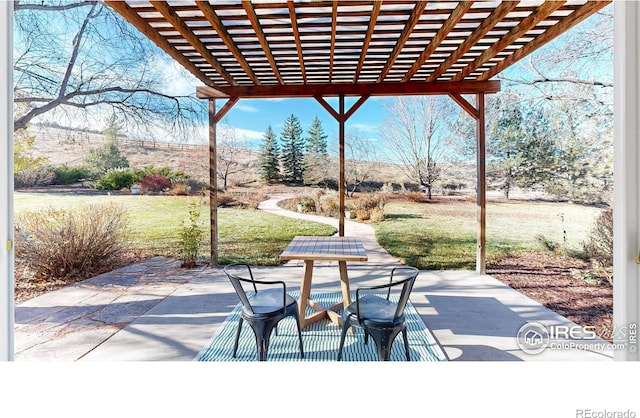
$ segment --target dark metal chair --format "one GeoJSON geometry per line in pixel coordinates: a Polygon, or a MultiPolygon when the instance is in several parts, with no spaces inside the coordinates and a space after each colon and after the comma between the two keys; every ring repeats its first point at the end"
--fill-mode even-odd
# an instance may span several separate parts
{"type": "Polygon", "coordinates": [[[286,284],[282,281],[274,281],[256,280],[253,276],[250,265],[241,263],[227,265],[224,270],[241,302],[242,306],[238,328],[233,350],[233,357],[236,357],[237,350],[242,326],[245,320],[251,326],[256,339],[258,359],[266,362],[270,336],[275,327],[277,336],[277,322],[291,315],[295,318],[297,325],[301,359],[304,355],[297,301],[287,293],[286,284]],[[251,296],[244,290],[243,283],[251,283],[254,292],[251,296]]]}
{"type": "Polygon", "coordinates": [[[367,344],[369,335],[375,340],[379,361],[389,361],[393,341],[401,331],[403,337],[407,362],[410,361],[408,341],[406,327],[406,321],[404,311],[419,270],[412,267],[399,267],[392,270],[388,284],[368,287],[361,287],[357,289],[355,302],[351,303],[343,312],[343,325],[338,355],[338,361],[342,360],[342,353],[346,334],[350,326],[354,325],[363,328],[365,335],[365,344],[367,344]],[[399,298],[397,303],[389,300],[393,288],[399,292],[399,298]],[[380,293],[381,289],[386,289],[386,298],[375,293],[380,293]]]}

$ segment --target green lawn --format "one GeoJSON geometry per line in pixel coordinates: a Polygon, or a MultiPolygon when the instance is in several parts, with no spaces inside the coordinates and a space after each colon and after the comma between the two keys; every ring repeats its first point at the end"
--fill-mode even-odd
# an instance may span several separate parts
{"type": "MultiPolygon", "coordinates": [[[[201,199],[196,197],[115,195],[83,196],[59,194],[16,192],[14,196],[15,214],[40,210],[52,207],[57,208],[110,202],[122,205],[126,210],[130,227],[130,241],[133,247],[151,254],[179,257],[178,249],[179,231],[189,215],[189,203],[201,199]]],[[[327,225],[286,218],[256,210],[249,210],[230,208],[218,208],[219,236],[219,261],[223,264],[242,261],[258,265],[275,265],[279,263],[278,256],[295,235],[332,235],[336,229],[327,225]]],[[[209,225],[208,206],[202,205],[199,224],[208,231],[209,225]]],[[[210,250],[208,232],[201,248],[201,253],[207,260],[210,250]]]]}
{"type": "MultiPolygon", "coordinates": [[[[391,201],[385,205],[386,221],[374,225],[379,243],[392,254],[403,259],[408,264],[424,269],[475,269],[476,245],[476,205],[471,202],[420,203],[391,201]]],[[[571,204],[515,201],[511,202],[490,202],[487,206],[487,255],[489,264],[505,256],[544,248],[536,236],[541,234],[548,240],[564,246],[569,250],[580,250],[599,211],[595,208],[571,204]]],[[[115,195],[85,196],[19,192],[14,195],[16,213],[55,207],[74,206],[93,203],[115,202],[125,207],[129,217],[131,244],[147,253],[178,257],[178,234],[183,222],[187,220],[189,203],[200,198],[192,197],[115,195]]],[[[279,263],[278,256],[295,235],[330,235],[336,231],[332,226],[285,218],[256,210],[219,208],[219,259],[222,264],[240,261],[261,265],[274,265],[279,263]]],[[[199,222],[205,230],[209,228],[208,205],[202,207],[199,222]]],[[[200,251],[205,260],[210,255],[208,233],[200,251]]]]}
{"type": "MultiPolygon", "coordinates": [[[[468,202],[434,203],[391,202],[385,205],[385,222],[374,224],[379,243],[393,255],[404,259],[407,264],[423,269],[475,269],[477,221],[477,212],[475,203],[468,202]]],[[[536,235],[542,234],[546,240],[554,242],[571,251],[579,251],[587,238],[594,221],[600,210],[596,208],[564,203],[524,202],[487,203],[487,258],[489,263],[494,262],[505,256],[533,250],[538,251],[545,249],[536,235]]]]}

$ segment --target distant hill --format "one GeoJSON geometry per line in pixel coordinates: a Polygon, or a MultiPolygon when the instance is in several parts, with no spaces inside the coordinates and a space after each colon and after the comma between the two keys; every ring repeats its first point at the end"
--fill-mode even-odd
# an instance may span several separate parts
{"type": "MultiPolygon", "coordinates": [[[[117,144],[120,150],[127,158],[132,166],[169,166],[177,170],[182,170],[194,179],[208,182],[208,166],[209,156],[208,145],[202,145],[144,141],[127,138],[119,138],[117,144]]],[[[93,133],[38,126],[32,126],[27,131],[35,137],[32,149],[33,156],[45,156],[52,165],[81,165],[88,150],[101,146],[106,140],[104,135],[93,133]]],[[[451,164],[443,166],[445,174],[437,189],[447,185],[446,190],[451,191],[454,184],[458,186],[457,192],[473,191],[475,187],[475,164],[451,164]]],[[[411,183],[398,164],[381,163],[369,181],[373,183],[411,183]]],[[[255,169],[259,155],[257,151],[245,148],[237,148],[239,160],[252,167],[238,180],[244,183],[250,183],[256,180],[255,169]]],[[[333,164],[338,165],[334,158],[333,164]]]]}

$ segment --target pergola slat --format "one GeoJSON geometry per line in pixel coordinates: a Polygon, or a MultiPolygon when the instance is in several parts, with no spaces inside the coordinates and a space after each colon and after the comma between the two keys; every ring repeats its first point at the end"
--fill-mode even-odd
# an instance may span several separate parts
{"type": "Polygon", "coordinates": [[[609,2],[602,1],[602,2],[595,1],[587,3],[578,9],[572,14],[561,20],[550,28],[543,34],[537,37],[524,45],[512,54],[483,74],[477,79],[481,80],[487,80],[496,75],[508,67],[546,44],[600,10],[608,5],[609,2]]]}
{"type": "Polygon", "coordinates": [[[275,76],[280,84],[284,84],[277,65],[274,59],[269,42],[267,42],[266,38],[251,2],[247,0],[242,2],[242,3],[247,16],[251,23],[263,52],[268,61],[275,76]]]}
{"type": "Polygon", "coordinates": [[[497,42],[487,49],[475,60],[467,66],[452,79],[458,81],[463,79],[468,75],[502,51],[508,46],[523,36],[540,22],[544,20],[563,5],[563,2],[552,0],[544,3],[534,12],[529,15],[497,42]]]}
{"type": "Polygon", "coordinates": [[[205,46],[204,46],[200,40],[174,11],[166,2],[152,0],[151,3],[175,29],[179,31],[181,34],[194,48],[230,85],[235,85],[239,84],[235,80],[224,68],[205,46]]]}
{"type": "Polygon", "coordinates": [[[261,84],[257,76],[255,75],[253,70],[242,54],[217,15],[216,14],[214,8],[207,2],[199,1],[195,3],[203,13],[207,20],[216,31],[226,46],[245,72],[255,84],[261,84]]]}
{"type": "Polygon", "coordinates": [[[413,75],[417,73],[423,65],[431,56],[442,43],[447,36],[470,9],[473,4],[473,1],[466,1],[458,4],[457,6],[446,21],[438,31],[434,37],[427,45],[425,49],[420,56],[405,75],[402,80],[404,82],[409,81],[413,75]]]}
{"type": "Polygon", "coordinates": [[[435,81],[439,77],[446,72],[479,42],[490,30],[494,29],[497,22],[499,22],[518,5],[519,1],[505,1],[500,4],[473,32],[470,36],[466,38],[452,54],[440,64],[440,66],[432,72],[426,81],[435,81]]]}

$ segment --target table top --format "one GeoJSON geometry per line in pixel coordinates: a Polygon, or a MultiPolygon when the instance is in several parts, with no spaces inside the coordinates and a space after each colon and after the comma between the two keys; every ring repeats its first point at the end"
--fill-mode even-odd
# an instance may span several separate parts
{"type": "Polygon", "coordinates": [[[368,259],[365,249],[360,239],[352,237],[341,237],[333,236],[329,237],[307,236],[296,236],[286,248],[280,256],[281,260],[326,260],[349,261],[367,261],[368,259]]]}

